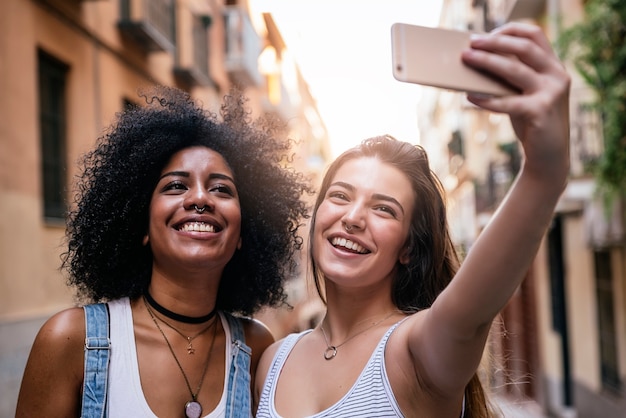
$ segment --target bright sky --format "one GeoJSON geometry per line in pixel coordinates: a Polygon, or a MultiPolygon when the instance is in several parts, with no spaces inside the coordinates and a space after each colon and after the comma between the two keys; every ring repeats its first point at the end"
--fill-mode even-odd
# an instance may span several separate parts
{"type": "Polygon", "coordinates": [[[438,26],[442,0],[258,0],[251,3],[260,12],[271,12],[290,52],[295,58],[317,101],[319,110],[329,132],[334,155],[368,137],[384,134],[390,134],[400,139],[415,143],[419,141],[416,110],[420,92],[420,86],[400,82],[394,79],[392,73],[390,28],[393,23],[400,22],[428,26],[438,26]]]}

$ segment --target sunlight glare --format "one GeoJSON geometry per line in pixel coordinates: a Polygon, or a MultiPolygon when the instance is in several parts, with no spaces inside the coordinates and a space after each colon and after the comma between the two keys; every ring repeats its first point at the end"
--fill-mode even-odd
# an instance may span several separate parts
{"type": "Polygon", "coordinates": [[[294,57],[318,104],[318,108],[327,127],[334,156],[365,138],[378,135],[387,134],[415,143],[419,143],[419,133],[417,123],[417,108],[420,92],[420,86],[399,82],[393,78],[391,64],[391,43],[390,28],[393,23],[400,22],[430,26],[438,26],[442,0],[257,0],[250,3],[258,11],[271,13],[291,53],[294,57]]]}

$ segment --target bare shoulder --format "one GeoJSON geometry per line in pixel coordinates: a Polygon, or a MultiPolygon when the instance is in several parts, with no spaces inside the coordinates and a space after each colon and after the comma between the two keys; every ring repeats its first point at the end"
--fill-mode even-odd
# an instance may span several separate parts
{"type": "Polygon", "coordinates": [[[64,416],[77,415],[83,376],[85,324],[83,308],[70,308],[54,315],[46,321],[39,331],[33,344],[23,377],[19,396],[16,416],[64,416]]]}
{"type": "Polygon", "coordinates": [[[423,350],[422,345],[428,344],[428,340],[429,336],[424,332],[424,321],[426,314],[426,310],[408,316],[398,327],[397,327],[390,336],[385,349],[386,355],[385,354],[388,375],[391,381],[397,384],[393,386],[409,388],[418,383],[419,379],[418,375],[420,368],[420,350],[423,350]]]}
{"type": "Polygon", "coordinates": [[[423,332],[424,325],[429,309],[425,309],[423,310],[412,314],[408,314],[394,330],[390,336],[387,346],[388,351],[390,346],[393,349],[400,349],[405,350],[409,349],[409,346],[411,339],[423,332]]]}
{"type": "Polygon", "coordinates": [[[84,339],[85,333],[85,318],[84,309],[81,307],[72,307],[59,312],[50,317],[42,327],[42,331],[49,332],[51,338],[62,336],[71,337],[80,334],[81,340],[84,339]]]}
{"type": "Polygon", "coordinates": [[[275,355],[282,343],[284,338],[273,343],[266,348],[263,352],[257,367],[255,379],[254,384],[254,390],[253,392],[255,404],[257,404],[260,398],[260,395],[264,385],[272,361],[275,355]]]}
{"type": "Polygon", "coordinates": [[[278,350],[282,344],[284,340],[284,338],[274,342],[265,349],[259,362],[257,374],[258,378],[257,383],[262,385],[265,379],[265,377],[276,354],[278,350]]]}
{"type": "Polygon", "coordinates": [[[250,369],[251,373],[251,385],[255,380],[255,379],[260,358],[267,347],[274,341],[274,337],[268,328],[261,322],[255,319],[245,318],[243,321],[244,330],[246,339],[246,344],[251,348],[251,365],[250,369]]]}
{"type": "Polygon", "coordinates": [[[250,346],[252,350],[258,350],[263,351],[271,344],[274,342],[274,338],[268,327],[260,321],[256,319],[246,318],[242,318],[246,340],[246,344],[250,346]]]}
{"type": "Polygon", "coordinates": [[[284,338],[274,342],[265,349],[263,353],[259,367],[260,367],[264,364],[268,366],[269,366],[269,364],[273,359],[284,340],[284,338]]]}
{"type": "Polygon", "coordinates": [[[84,310],[81,308],[70,308],[55,314],[46,321],[37,334],[33,347],[33,351],[37,351],[50,352],[50,356],[59,356],[72,353],[73,354],[82,353],[84,344],[85,334],[85,323],[84,310]]]}
{"type": "Polygon", "coordinates": [[[447,372],[450,368],[447,363],[445,353],[449,350],[436,343],[437,337],[432,328],[438,326],[433,322],[432,309],[428,308],[411,315],[394,330],[389,339],[386,347],[385,360],[387,374],[394,394],[402,411],[411,411],[430,416],[437,411],[443,416],[458,416],[457,408],[460,407],[463,394],[462,388],[458,390],[446,390],[435,384],[440,378],[437,374],[440,369],[447,372]]]}

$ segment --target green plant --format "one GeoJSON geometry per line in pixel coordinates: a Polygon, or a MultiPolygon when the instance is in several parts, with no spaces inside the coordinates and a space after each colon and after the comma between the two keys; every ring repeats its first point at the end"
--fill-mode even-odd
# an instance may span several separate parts
{"type": "Polygon", "coordinates": [[[578,72],[595,93],[596,101],[592,104],[601,117],[604,142],[604,151],[592,167],[592,171],[595,175],[600,193],[609,201],[616,197],[626,195],[626,13],[626,2],[622,0],[586,0],[585,5],[585,18],[580,22],[564,30],[556,41],[564,59],[570,59],[578,72]]]}

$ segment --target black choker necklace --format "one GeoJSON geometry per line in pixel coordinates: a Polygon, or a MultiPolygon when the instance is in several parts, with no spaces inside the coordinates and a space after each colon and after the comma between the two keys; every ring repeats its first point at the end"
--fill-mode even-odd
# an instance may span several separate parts
{"type": "Polygon", "coordinates": [[[153,299],[148,291],[144,291],[144,296],[150,306],[163,315],[173,320],[184,323],[193,324],[200,324],[208,321],[216,315],[217,309],[215,308],[210,312],[206,315],[198,317],[194,317],[182,315],[171,311],[161,305],[153,299]]]}

